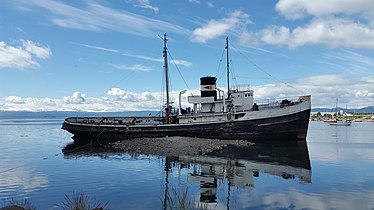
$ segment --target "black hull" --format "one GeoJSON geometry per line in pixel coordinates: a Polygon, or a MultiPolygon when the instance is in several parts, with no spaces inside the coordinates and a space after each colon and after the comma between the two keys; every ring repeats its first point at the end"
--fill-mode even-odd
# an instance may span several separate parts
{"type": "Polygon", "coordinates": [[[87,142],[95,140],[102,141],[116,141],[134,138],[151,137],[180,136],[206,138],[231,139],[240,139],[252,141],[265,140],[286,140],[290,141],[306,139],[309,121],[310,109],[290,115],[261,119],[241,120],[236,120],[225,122],[204,123],[192,124],[177,124],[159,125],[137,126],[115,125],[101,125],[79,124],[72,123],[65,121],[62,128],[73,134],[75,142],[87,142]]]}

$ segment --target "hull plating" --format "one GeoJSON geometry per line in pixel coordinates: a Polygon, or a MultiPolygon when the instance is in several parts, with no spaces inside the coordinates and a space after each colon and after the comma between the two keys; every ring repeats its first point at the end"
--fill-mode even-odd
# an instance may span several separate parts
{"type": "Polygon", "coordinates": [[[310,109],[304,111],[284,116],[260,119],[236,120],[220,122],[184,124],[150,125],[137,126],[115,125],[92,125],[88,124],[72,123],[65,120],[62,128],[74,134],[74,141],[90,141],[94,140],[107,141],[112,141],[135,138],[146,137],[184,136],[189,137],[209,138],[228,139],[241,139],[253,141],[260,140],[298,140],[306,138],[309,120],[310,109]]]}

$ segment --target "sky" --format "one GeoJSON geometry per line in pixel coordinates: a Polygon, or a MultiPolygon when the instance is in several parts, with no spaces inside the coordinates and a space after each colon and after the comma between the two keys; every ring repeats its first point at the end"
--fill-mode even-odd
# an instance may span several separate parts
{"type": "Polygon", "coordinates": [[[229,38],[230,86],[249,87],[254,90],[255,100],[261,101],[310,94],[312,98],[312,107],[334,108],[337,98],[340,107],[355,108],[374,106],[374,5],[371,0],[242,0],[230,1],[180,0],[174,1],[152,0],[86,1],[15,0],[0,2],[0,111],[84,111],[99,112],[112,111],[161,110],[164,97],[163,56],[163,34],[167,33],[171,96],[174,105],[178,105],[179,91],[188,90],[182,97],[182,105],[187,106],[186,96],[199,94],[199,77],[214,76],[218,78],[217,86],[227,90],[225,44],[225,38],[229,38]]]}

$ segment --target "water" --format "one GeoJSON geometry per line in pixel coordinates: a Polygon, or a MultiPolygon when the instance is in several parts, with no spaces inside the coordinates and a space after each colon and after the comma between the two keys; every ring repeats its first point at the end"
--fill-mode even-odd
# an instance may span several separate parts
{"type": "Polygon", "coordinates": [[[310,122],[307,141],[296,144],[280,145],[256,145],[250,148],[239,150],[230,147],[211,156],[205,157],[199,156],[161,157],[131,154],[92,149],[90,152],[77,150],[74,146],[66,146],[72,142],[71,135],[60,129],[63,119],[49,118],[33,118],[23,119],[18,117],[14,119],[7,117],[0,120],[0,200],[11,198],[18,200],[28,199],[39,209],[59,209],[57,205],[64,201],[64,196],[79,192],[91,197],[102,203],[107,203],[106,207],[110,209],[162,209],[186,197],[190,208],[217,209],[374,209],[374,123],[365,122],[355,123],[348,127],[334,127],[322,122],[310,122]]]}

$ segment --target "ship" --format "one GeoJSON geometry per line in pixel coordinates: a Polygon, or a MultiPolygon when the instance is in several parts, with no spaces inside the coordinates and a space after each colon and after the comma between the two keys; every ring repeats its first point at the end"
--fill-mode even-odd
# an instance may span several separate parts
{"type": "Polygon", "coordinates": [[[226,54],[227,90],[217,87],[217,78],[212,76],[205,76],[200,78],[200,96],[194,95],[188,96],[187,100],[190,106],[183,109],[181,102],[181,95],[185,93],[185,89],[179,92],[179,107],[172,107],[169,90],[167,34],[163,35],[163,53],[165,81],[166,102],[161,116],[108,117],[69,117],[64,120],[62,128],[72,134],[75,142],[96,141],[100,142],[124,140],[133,138],[179,136],[218,139],[239,139],[251,141],[273,140],[278,141],[306,140],[311,108],[311,95],[305,95],[289,98],[283,98],[278,100],[259,102],[254,100],[254,91],[249,88],[231,88],[230,83],[229,42],[226,36],[226,54]]]}
{"type": "Polygon", "coordinates": [[[335,110],[336,108],[336,114],[335,112],[336,117],[335,119],[328,121],[329,125],[336,126],[350,126],[352,122],[351,121],[351,120],[346,119],[346,115],[345,113],[341,111],[340,113],[338,110],[338,98],[336,98],[336,105],[335,110]]]}

